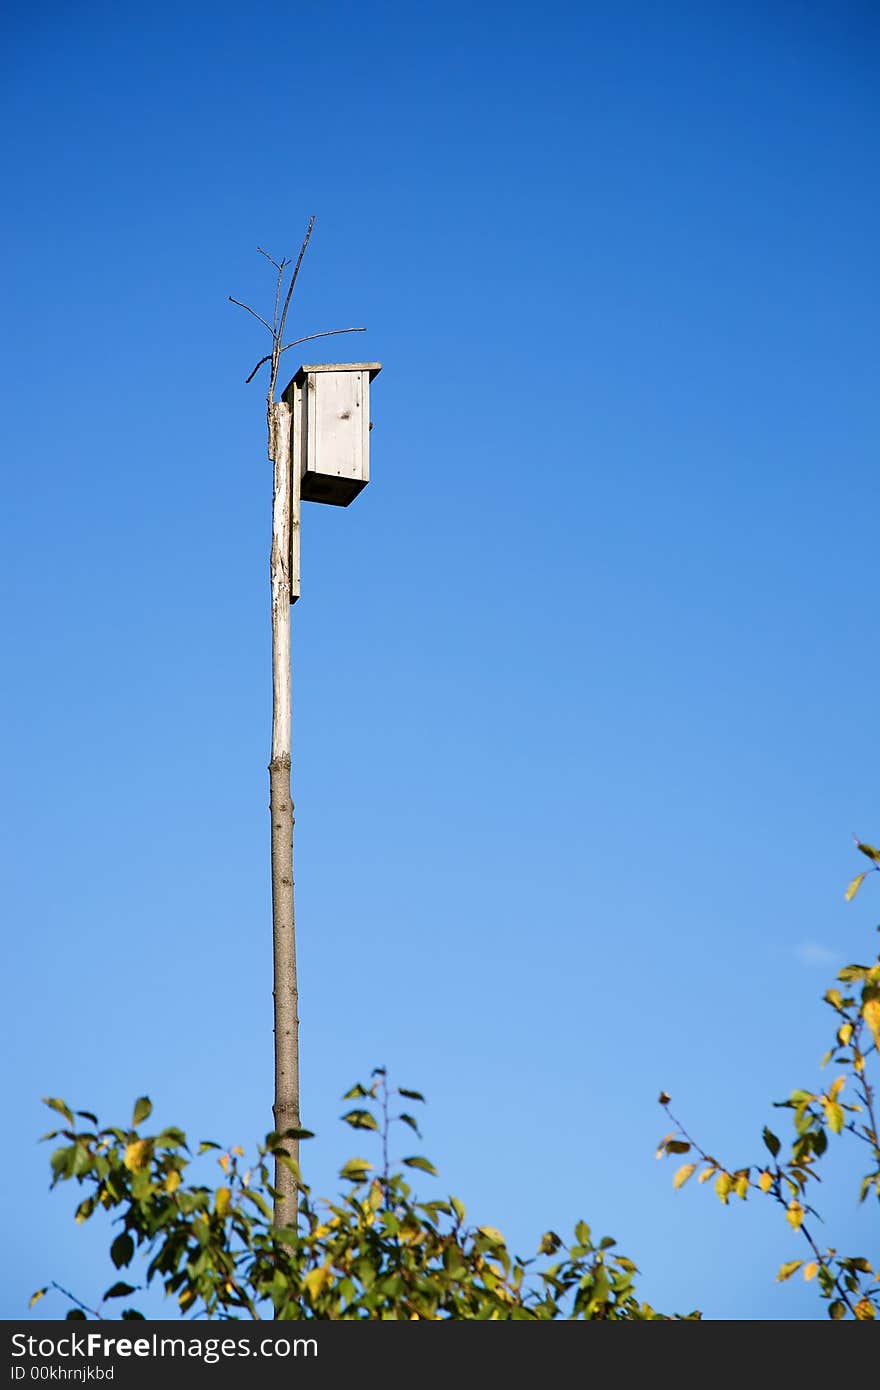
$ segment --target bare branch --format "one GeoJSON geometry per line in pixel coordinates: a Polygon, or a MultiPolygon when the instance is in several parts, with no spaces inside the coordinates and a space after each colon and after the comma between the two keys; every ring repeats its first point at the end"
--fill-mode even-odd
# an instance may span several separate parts
{"type": "Polygon", "coordinates": [[[288,262],[283,257],[276,279],[273,314],[273,325],[272,329],[273,337],[273,352],[277,342],[279,310],[281,294],[283,283],[284,268],[288,262]]]}
{"type": "Polygon", "coordinates": [[[301,246],[294,270],[291,277],[278,330],[279,338],[283,337],[285,323],[289,306],[303,260],[314,226],[316,218],[313,214],[309,220],[308,227],[301,246]]]}
{"type": "MultiPolygon", "coordinates": [[[[290,342],[279,349],[278,356],[292,347],[314,339],[346,333],[365,331],[365,327],[354,327],[324,331],[308,335],[290,342]]],[[[261,366],[271,361],[274,354],[270,353],[261,358],[245,381],[248,385],[254,378],[261,366]]]]}
{"type": "Polygon", "coordinates": [[[264,248],[257,246],[257,251],[265,257],[277,270],[281,271],[288,262],[284,259],[280,265],[264,248]]]}
{"type": "MultiPolygon", "coordinates": [[[[270,379],[267,394],[267,401],[270,408],[274,400],[280,356],[282,349],[281,345],[287,316],[293,293],[304,257],[315,223],[315,216],[311,215],[290,280],[279,321],[276,311],[274,343],[271,358],[270,379]]],[[[278,290],[281,288],[281,275],[279,274],[278,290]]]]}
{"type": "Polygon", "coordinates": [[[292,341],[281,348],[280,352],[285,352],[292,347],[313,339],[347,333],[366,331],[365,326],[360,326],[331,330],[327,330],[312,334],[307,335],[292,341]]]}
{"type": "Polygon", "coordinates": [[[249,306],[231,296],[228,296],[229,301],[243,308],[257,319],[272,334],[274,339],[275,332],[270,324],[258,313],[249,306]]]}
{"type": "Polygon", "coordinates": [[[87,1305],[80,1300],[71,1292],[63,1286],[52,1279],[50,1286],[54,1288],[65,1296],[73,1303],[85,1312],[91,1314],[96,1320],[104,1320],[101,1312],[87,1305]]]}

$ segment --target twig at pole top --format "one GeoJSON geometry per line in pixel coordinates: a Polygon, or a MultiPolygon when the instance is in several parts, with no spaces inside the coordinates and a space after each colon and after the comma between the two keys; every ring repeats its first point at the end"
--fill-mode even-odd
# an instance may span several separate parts
{"type": "Polygon", "coordinates": [[[282,262],[279,264],[265,249],[258,245],[257,248],[258,253],[264,256],[277,270],[282,271],[289,262],[286,258],[282,258],[282,262]]]}
{"type": "MultiPolygon", "coordinates": [[[[365,327],[353,327],[325,331],[307,335],[301,338],[294,340],[280,348],[277,357],[291,348],[302,343],[327,336],[332,336],[345,333],[366,331],[365,327]]],[[[262,365],[273,360],[274,352],[261,358],[245,381],[248,385],[254,378],[262,365]]]]}
{"type": "Polygon", "coordinates": [[[238,300],[230,295],[228,297],[229,301],[238,306],[243,308],[257,319],[274,337],[275,331],[269,323],[258,313],[249,306],[243,302],[238,300]]]}
{"type": "Polygon", "coordinates": [[[284,328],[290,303],[304,257],[315,223],[316,217],[312,214],[307,228],[290,281],[278,329],[279,340],[283,336],[284,328]]]}
{"type": "MultiPolygon", "coordinates": [[[[315,215],[311,215],[290,280],[280,318],[275,315],[277,327],[274,331],[274,340],[271,361],[270,379],[267,394],[267,400],[270,405],[274,401],[281,347],[287,315],[298,276],[315,223],[315,215]]],[[[276,293],[276,307],[280,296],[282,276],[279,271],[278,285],[276,293]]]]}

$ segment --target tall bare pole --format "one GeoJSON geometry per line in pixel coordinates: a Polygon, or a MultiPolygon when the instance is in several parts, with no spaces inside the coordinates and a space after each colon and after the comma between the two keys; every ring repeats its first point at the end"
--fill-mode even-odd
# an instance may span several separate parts
{"type": "MultiPolygon", "coordinates": [[[[275,1082],[274,1127],[281,1135],[300,1129],[299,1032],[293,867],[294,809],[291,788],[292,681],[291,676],[291,527],[299,527],[299,487],[293,488],[291,460],[291,414],[284,401],[270,403],[269,448],[274,467],[272,526],[270,561],[273,704],[271,755],[269,765],[270,790],[275,1082]]],[[[297,1213],[297,1177],[281,1158],[276,1156],[274,1182],[276,1191],[274,1215],[276,1227],[295,1226],[297,1213]]],[[[284,1148],[296,1163],[299,1156],[299,1139],[293,1136],[284,1148]]]]}
{"type": "Polygon", "coordinates": [[[316,218],[311,218],[285,292],[285,275],[290,260],[276,261],[260,248],[277,272],[272,322],[239,300],[229,297],[260,321],[272,336],[272,351],[261,359],[247,378],[249,383],[264,364],[271,363],[267,400],[268,454],[273,466],[272,534],[270,556],[273,710],[270,764],[271,870],[273,939],[274,1051],[275,1055],[274,1128],[281,1138],[274,1171],[274,1223],[277,1228],[297,1226],[300,1111],[298,992],[294,898],[293,853],[294,811],[291,772],[292,695],[291,660],[291,605],[299,595],[300,486],[293,437],[295,425],[288,403],[275,400],[280,358],[291,347],[320,337],[365,330],[358,328],[328,330],[283,343],[289,306],[316,218]]]}

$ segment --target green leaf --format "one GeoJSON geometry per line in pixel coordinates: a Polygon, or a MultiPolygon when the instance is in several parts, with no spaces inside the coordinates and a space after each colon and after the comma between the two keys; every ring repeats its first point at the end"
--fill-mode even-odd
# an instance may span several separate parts
{"type": "Polygon", "coordinates": [[[53,1186],[61,1180],[70,1176],[70,1170],[75,1151],[72,1145],[56,1149],[50,1156],[50,1163],[53,1175],[52,1182],[53,1186]]]}
{"type": "Polygon", "coordinates": [[[177,1127],[171,1126],[162,1131],[156,1138],[156,1142],[157,1146],[168,1148],[182,1147],[187,1148],[186,1134],[177,1127]]]}
{"type": "Polygon", "coordinates": [[[856,839],[856,846],[859,851],[876,863],[880,866],[880,850],[870,845],[856,839]]]}
{"type": "Polygon", "coordinates": [[[343,1100],[358,1098],[365,1098],[371,1095],[371,1091],[366,1088],[360,1083],[355,1083],[342,1097],[343,1100]]]}
{"type": "Polygon", "coordinates": [[[691,1145],[687,1141],[671,1140],[667,1142],[665,1147],[668,1154],[684,1154],[690,1151],[691,1145]]]}
{"type": "Polygon", "coordinates": [[[421,1138],[421,1135],[416,1121],[411,1115],[401,1112],[396,1118],[400,1121],[406,1124],[421,1138]]]}
{"type": "Polygon", "coordinates": [[[406,1166],[418,1169],[426,1172],[432,1175],[437,1175],[437,1171],[433,1164],[426,1158],[422,1156],[411,1156],[401,1160],[406,1166]]]}
{"type": "Polygon", "coordinates": [[[73,1308],[67,1312],[65,1320],[87,1320],[85,1312],[78,1308],[73,1308]]]}
{"type": "Polygon", "coordinates": [[[839,1300],[835,1300],[830,1305],[828,1309],[828,1314],[831,1319],[836,1320],[840,1320],[845,1319],[846,1313],[846,1309],[844,1303],[839,1300]]]}
{"type": "Polygon", "coordinates": [[[425,1097],[420,1092],[404,1088],[398,1088],[398,1094],[406,1098],[425,1103],[425,1097]]]}
{"type": "Polygon", "coordinates": [[[137,1127],[151,1115],[153,1106],[148,1096],[141,1096],[136,1100],[133,1112],[132,1123],[133,1127],[137,1127]]]}
{"type": "Polygon", "coordinates": [[[378,1130],[379,1126],[375,1118],[369,1111],[361,1109],[355,1109],[340,1117],[352,1127],[356,1128],[372,1130],[378,1130]]]}
{"type": "Polygon", "coordinates": [[[261,1194],[248,1188],[241,1191],[240,1196],[243,1200],[250,1200],[267,1219],[271,1219],[272,1213],[270,1207],[261,1194]]]}
{"type": "Polygon", "coordinates": [[[779,1154],[781,1145],[775,1134],[764,1125],[762,1137],[774,1158],[779,1154]]]}
{"type": "Polygon", "coordinates": [[[68,1124],[73,1125],[74,1119],[73,1113],[63,1100],[59,1098],[49,1097],[43,1099],[43,1103],[63,1116],[68,1122],[68,1124]]]}
{"type": "Polygon", "coordinates": [[[352,1158],[346,1162],[344,1166],[340,1169],[340,1176],[348,1181],[361,1182],[365,1180],[369,1172],[372,1171],[372,1166],[367,1160],[358,1158],[352,1158]]]}
{"type": "Polygon", "coordinates": [[[103,1296],[103,1300],[126,1296],[135,1291],[135,1287],[121,1281],[114,1284],[107,1290],[103,1296]]]}
{"type": "Polygon", "coordinates": [[[77,1116],[84,1118],[95,1126],[98,1126],[98,1119],[96,1115],[91,1112],[83,1110],[79,1110],[75,1112],[77,1116]]]}
{"type": "Polygon", "coordinates": [[[838,973],[838,979],[847,983],[851,983],[865,979],[869,972],[869,968],[859,964],[851,964],[842,968],[838,973]]]}
{"type": "Polygon", "coordinates": [[[299,1165],[291,1156],[282,1149],[277,1148],[272,1150],[273,1155],[278,1163],[289,1170],[299,1183],[301,1179],[301,1173],[299,1165]]]}
{"type": "Polygon", "coordinates": [[[134,1254],[134,1242],[130,1234],[122,1233],[111,1243],[110,1254],[114,1265],[117,1269],[129,1264],[134,1254]]]}
{"type": "Polygon", "coordinates": [[[591,1230],[589,1226],[586,1222],[580,1221],[575,1225],[575,1237],[578,1244],[585,1246],[591,1246],[591,1230]]]}

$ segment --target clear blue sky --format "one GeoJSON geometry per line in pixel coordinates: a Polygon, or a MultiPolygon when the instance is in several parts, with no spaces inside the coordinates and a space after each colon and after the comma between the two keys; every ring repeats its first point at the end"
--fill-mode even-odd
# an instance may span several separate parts
{"type": "MultiPolygon", "coordinates": [[[[849,834],[877,835],[876,456],[879,21],[872,3],[470,4],[153,5],[11,5],[4,20],[3,611],[5,1198],[1,1315],[19,1316],[32,1289],[53,1276],[90,1300],[108,1284],[98,1238],[73,1226],[69,1191],[48,1195],[41,1094],[59,1094],[116,1121],[148,1090],[162,1119],[232,1144],[269,1128],[272,1061],[267,791],[270,696],[267,562],[270,486],[262,395],[242,379],[266,347],[260,328],[225,297],[270,305],[270,272],[253,248],[294,253],[311,212],[319,219],[295,303],[294,328],[370,327],[304,360],[383,360],[373,399],[373,482],[349,511],[311,506],[303,516],[303,598],[294,611],[295,763],[304,1118],[319,1134],[308,1159],[320,1191],[351,1147],[336,1121],[341,1091],[379,1062],[430,1096],[424,1147],[474,1216],[502,1227],[521,1251],[583,1215],[640,1262],[643,1293],[661,1306],[725,1318],[818,1316],[813,1292],[772,1278],[799,1246],[768,1209],[724,1210],[707,1191],[671,1192],[672,1167],[654,1163],[661,1085],[705,1144],[740,1164],[756,1158],[772,1098],[815,1080],[828,1029],[819,997],[836,966],[873,951],[878,896],[842,901],[855,861],[849,834]]],[[[843,1245],[856,1205],[846,1194],[828,1234],[843,1245]]]]}

